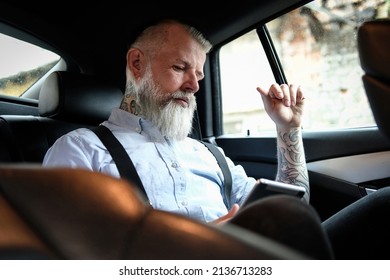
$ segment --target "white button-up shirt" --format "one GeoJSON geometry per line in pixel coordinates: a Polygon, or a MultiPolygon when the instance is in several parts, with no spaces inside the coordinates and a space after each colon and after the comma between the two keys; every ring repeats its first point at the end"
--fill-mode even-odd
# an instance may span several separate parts
{"type": "MultiPolygon", "coordinates": [[[[118,108],[113,110],[111,116],[102,124],[109,128],[124,147],[134,164],[153,208],[177,213],[188,216],[201,221],[210,222],[227,213],[221,193],[223,189],[223,174],[213,154],[199,141],[189,138],[182,141],[171,141],[164,138],[158,130],[150,122],[118,108]]],[[[56,142],[48,151],[43,162],[43,166],[51,166],[81,168],[104,173],[116,177],[120,176],[116,166],[107,149],[93,132],[86,128],[79,128],[59,138],[56,142]]],[[[235,164],[227,157],[228,164],[231,170],[233,183],[231,197],[231,203],[241,204],[254,185],[256,180],[247,176],[242,166],[235,164]]]]}

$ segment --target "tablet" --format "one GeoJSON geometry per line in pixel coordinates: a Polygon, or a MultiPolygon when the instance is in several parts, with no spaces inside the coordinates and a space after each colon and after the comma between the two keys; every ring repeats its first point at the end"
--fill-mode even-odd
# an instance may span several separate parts
{"type": "Polygon", "coordinates": [[[242,206],[244,206],[252,202],[264,197],[277,194],[285,194],[295,196],[299,198],[303,197],[306,191],[305,187],[284,183],[272,180],[262,178],[258,180],[256,184],[244,202],[242,206]]]}

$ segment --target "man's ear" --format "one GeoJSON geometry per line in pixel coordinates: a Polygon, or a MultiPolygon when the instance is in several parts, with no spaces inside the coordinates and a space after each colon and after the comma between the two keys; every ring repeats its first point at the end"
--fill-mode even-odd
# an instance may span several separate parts
{"type": "Polygon", "coordinates": [[[131,48],[127,53],[127,60],[128,68],[133,74],[136,80],[140,79],[143,76],[144,72],[144,55],[142,51],[137,48],[131,48]]]}

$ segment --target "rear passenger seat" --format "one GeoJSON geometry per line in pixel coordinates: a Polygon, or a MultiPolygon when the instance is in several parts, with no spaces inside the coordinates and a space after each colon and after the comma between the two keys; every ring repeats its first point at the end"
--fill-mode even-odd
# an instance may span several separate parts
{"type": "Polygon", "coordinates": [[[95,126],[108,118],[113,108],[118,107],[121,101],[123,94],[120,89],[88,75],[61,71],[57,71],[49,75],[42,87],[40,94],[38,107],[40,116],[4,115],[0,115],[0,162],[5,163],[42,163],[45,154],[48,149],[59,137],[68,132],[80,127],[90,127],[95,126]]]}

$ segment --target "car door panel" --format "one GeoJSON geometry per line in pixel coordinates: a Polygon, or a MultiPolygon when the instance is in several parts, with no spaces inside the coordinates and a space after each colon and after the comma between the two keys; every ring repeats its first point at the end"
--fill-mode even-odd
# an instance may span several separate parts
{"type": "MultiPolygon", "coordinates": [[[[377,128],[348,129],[344,130],[315,132],[309,131],[304,131],[303,135],[306,157],[308,165],[311,190],[311,202],[317,209],[322,218],[328,218],[331,214],[354,201],[360,197],[367,194],[365,188],[374,189],[382,187],[381,183],[386,178],[386,174],[390,174],[390,143],[380,132],[377,128]],[[336,168],[344,166],[342,172],[336,168]],[[358,163],[357,170],[352,169],[358,163]]],[[[221,137],[215,138],[216,142],[235,163],[243,166],[249,176],[257,178],[263,177],[273,179],[277,170],[277,163],[276,140],[274,136],[258,137],[221,137]]]]}

